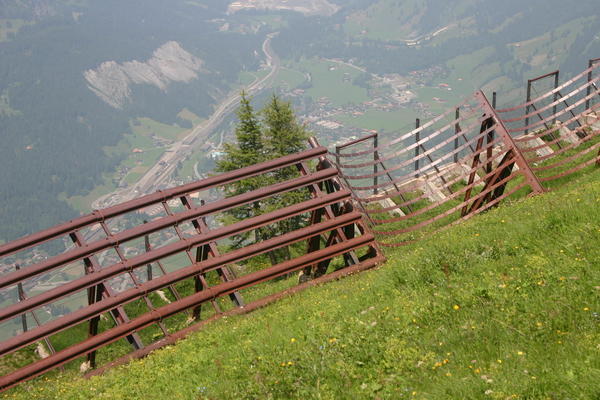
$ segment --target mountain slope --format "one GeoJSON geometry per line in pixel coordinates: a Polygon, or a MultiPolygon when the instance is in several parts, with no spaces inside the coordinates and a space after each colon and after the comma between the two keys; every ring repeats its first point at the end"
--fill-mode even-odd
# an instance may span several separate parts
{"type": "MultiPolygon", "coordinates": [[[[0,121],[3,143],[0,147],[0,203],[0,239],[9,240],[73,217],[77,213],[60,199],[88,192],[103,182],[103,175],[114,171],[116,166],[132,149],[115,148],[125,133],[132,131],[129,122],[143,116],[167,124],[190,125],[176,116],[185,108],[200,118],[211,114],[213,106],[238,82],[238,73],[245,68],[256,68],[261,60],[255,51],[260,49],[264,36],[260,34],[247,35],[219,31],[220,24],[213,19],[225,16],[226,5],[219,1],[186,2],[134,1],[123,2],[112,0],[102,2],[33,0],[24,2],[3,0],[0,6],[14,29],[17,19],[23,25],[6,41],[0,42],[0,121]],[[99,92],[85,77],[86,72],[110,64],[129,66],[132,74],[128,79],[138,83],[124,88],[128,100],[116,109],[105,103],[90,87],[99,92]],[[162,74],[159,87],[141,79],[138,66],[147,61],[158,65],[149,72],[162,74]],[[182,75],[182,65],[188,60],[193,68],[182,75]],[[170,76],[168,86],[163,76],[170,76]]],[[[113,75],[103,81],[110,87],[113,75]]]]}
{"type": "Polygon", "coordinates": [[[253,314],[220,320],[177,345],[90,381],[72,379],[73,375],[55,375],[49,381],[35,380],[12,392],[13,398],[34,399],[72,399],[101,396],[112,399],[221,398],[483,398],[501,399],[596,398],[600,395],[599,302],[600,216],[600,171],[595,171],[558,191],[506,205],[439,234],[388,254],[388,263],[379,269],[309,290],[253,314]]]}

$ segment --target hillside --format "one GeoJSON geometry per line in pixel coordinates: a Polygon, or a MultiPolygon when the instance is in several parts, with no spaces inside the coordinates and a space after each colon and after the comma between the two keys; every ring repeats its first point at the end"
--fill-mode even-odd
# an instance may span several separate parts
{"type": "Polygon", "coordinates": [[[600,171],[595,171],[565,187],[547,194],[511,203],[419,242],[388,253],[388,263],[377,270],[306,291],[250,315],[222,319],[177,345],[90,381],[55,375],[29,382],[6,394],[7,398],[38,399],[77,399],[95,397],[115,399],[276,398],[395,398],[588,399],[600,397],[599,271],[600,247],[600,171]]]}
{"type": "MultiPolygon", "coordinates": [[[[580,0],[575,8],[560,0],[522,2],[511,0],[501,4],[487,0],[458,0],[450,4],[441,0],[292,0],[282,3],[266,0],[256,2],[211,0],[161,2],[156,0],[123,2],[111,1],[0,0],[0,58],[11,62],[0,63],[0,120],[4,141],[0,151],[0,187],[11,188],[0,192],[0,241],[8,241],[92,210],[95,200],[118,189],[133,190],[134,184],[157,163],[170,144],[203,122],[229,94],[267,75],[262,45],[268,34],[279,32],[272,45],[275,54],[281,58],[282,70],[264,86],[294,101],[308,125],[326,146],[371,129],[393,133],[413,124],[415,118],[429,118],[481,86],[499,91],[499,105],[523,99],[524,80],[560,67],[564,78],[584,67],[587,59],[600,55],[599,23],[596,0],[580,0]]],[[[169,177],[172,183],[189,182],[210,171],[224,137],[231,134],[229,115],[191,155],[169,177]]]]}

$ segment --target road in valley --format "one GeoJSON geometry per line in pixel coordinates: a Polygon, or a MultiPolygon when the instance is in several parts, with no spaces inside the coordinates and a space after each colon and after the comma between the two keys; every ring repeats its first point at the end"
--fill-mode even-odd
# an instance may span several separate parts
{"type": "MultiPolygon", "coordinates": [[[[126,188],[117,190],[99,198],[92,203],[92,209],[98,209],[103,208],[154,192],[161,188],[164,184],[168,182],[177,167],[178,163],[183,161],[192,154],[197,144],[203,143],[228,115],[237,109],[240,99],[239,89],[233,92],[224,101],[219,104],[210,118],[194,128],[186,137],[174,143],[167,149],[156,163],[135,183],[126,188]]],[[[247,93],[254,94],[267,87],[271,79],[277,74],[281,67],[280,60],[271,48],[271,40],[277,33],[270,33],[261,47],[266,58],[266,63],[270,70],[264,78],[258,78],[245,89],[247,93]]]]}

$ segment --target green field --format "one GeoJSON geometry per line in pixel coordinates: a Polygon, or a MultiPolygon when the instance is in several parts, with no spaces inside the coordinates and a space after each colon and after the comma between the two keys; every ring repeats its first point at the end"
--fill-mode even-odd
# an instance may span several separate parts
{"type": "Polygon", "coordinates": [[[0,18],[0,42],[5,42],[10,40],[12,38],[9,36],[16,34],[23,27],[27,25],[31,25],[33,23],[20,19],[4,19],[0,18]]]}
{"type": "Polygon", "coordinates": [[[406,40],[417,27],[412,25],[419,20],[411,21],[412,17],[418,14],[420,9],[426,4],[421,0],[411,0],[400,2],[393,0],[380,0],[365,10],[356,12],[348,17],[344,26],[346,33],[354,36],[365,37],[376,40],[406,40]]]}
{"type": "Polygon", "coordinates": [[[20,112],[11,108],[9,94],[7,89],[6,89],[0,93],[0,116],[7,116],[7,117],[20,115],[20,112]]]}
{"type": "Polygon", "coordinates": [[[390,111],[370,110],[359,116],[345,115],[336,116],[335,120],[338,120],[345,125],[365,129],[374,129],[378,131],[395,132],[403,132],[408,131],[414,128],[414,121],[417,116],[414,110],[407,109],[390,111]]]}
{"type": "Polygon", "coordinates": [[[316,101],[323,99],[327,100],[332,106],[336,107],[349,104],[359,104],[370,99],[366,89],[354,85],[352,82],[361,72],[354,68],[335,62],[314,58],[291,64],[291,68],[301,72],[310,74],[312,87],[305,92],[316,101]]]}
{"type": "MultiPolygon", "coordinates": [[[[124,135],[116,146],[104,148],[105,154],[109,157],[118,157],[124,159],[116,169],[127,168],[128,172],[123,179],[125,183],[130,184],[135,183],[150,167],[156,163],[165,150],[165,146],[158,146],[153,143],[152,135],[168,141],[175,141],[180,139],[190,131],[175,125],[164,124],[149,118],[138,118],[130,123],[131,132],[124,135]],[[133,149],[141,149],[142,153],[133,153],[133,149]]],[[[116,184],[114,176],[105,175],[103,184],[96,186],[93,191],[83,196],[79,195],[64,199],[75,209],[83,213],[90,212],[91,204],[95,199],[116,189],[116,184]]],[[[180,118],[188,120],[194,124],[199,123],[203,120],[185,108],[179,114],[180,118]]]]}
{"type": "MultiPolygon", "coordinates": [[[[186,133],[185,129],[178,126],[164,124],[150,118],[142,117],[144,118],[139,118],[131,124],[131,129],[135,135],[148,136],[156,135],[166,139],[174,141],[181,138],[186,133]]],[[[190,114],[184,112],[184,115],[190,117],[190,114]]]]}
{"type": "Polygon", "coordinates": [[[273,83],[272,87],[280,87],[287,90],[292,90],[300,85],[306,81],[306,78],[304,74],[298,71],[288,68],[283,67],[279,72],[276,77],[273,83]]]}
{"type": "Polygon", "coordinates": [[[597,169],[568,186],[540,196],[513,202],[414,244],[387,252],[388,262],[379,269],[306,291],[252,314],[220,320],[175,346],[166,348],[149,357],[90,380],[74,379],[73,373],[52,373],[49,378],[36,379],[7,394],[7,398],[28,399],[83,399],[91,396],[114,399],[318,398],[463,399],[592,399],[600,397],[599,265],[600,253],[600,173],[597,169]]]}

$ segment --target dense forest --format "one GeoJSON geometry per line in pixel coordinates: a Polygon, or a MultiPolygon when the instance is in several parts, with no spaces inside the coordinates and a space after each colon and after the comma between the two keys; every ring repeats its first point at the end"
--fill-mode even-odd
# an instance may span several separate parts
{"type": "Polygon", "coordinates": [[[209,115],[219,93],[227,92],[243,67],[256,68],[259,60],[254,53],[265,38],[261,35],[222,34],[210,20],[222,14],[224,4],[216,1],[204,8],[180,2],[116,1],[91,2],[71,7],[53,7],[60,2],[33,2],[29,4],[3,0],[2,6],[15,18],[31,18],[33,23],[22,28],[14,39],[0,44],[0,60],[11,60],[0,64],[0,93],[4,99],[4,109],[0,108],[0,133],[3,142],[0,148],[0,239],[12,239],[75,216],[75,212],[57,198],[61,194],[71,195],[85,193],[99,183],[103,172],[111,171],[120,160],[106,155],[102,148],[115,145],[128,130],[130,118],[147,116],[167,124],[175,122],[179,111],[186,107],[199,116],[209,115]],[[118,62],[147,59],[157,47],[171,40],[177,41],[182,47],[202,60],[204,69],[197,79],[187,84],[174,82],[164,91],[149,85],[136,85],[132,91],[133,102],[122,110],[112,108],[95,95],[87,86],[82,72],[109,60],[118,62]],[[48,7],[40,14],[40,4],[48,7]]]}
{"type": "Polygon", "coordinates": [[[504,1],[476,0],[330,0],[342,7],[333,17],[307,16],[295,12],[246,11],[230,15],[226,13],[229,1],[215,0],[162,2],[158,0],[103,1],[79,0],[0,0],[0,30],[11,27],[4,36],[0,35],[0,161],[0,240],[10,240],[73,217],[77,214],[61,198],[87,193],[102,182],[102,174],[113,172],[125,155],[106,151],[106,147],[115,146],[130,129],[130,123],[138,117],[148,117],[163,123],[190,127],[190,122],[178,119],[177,115],[184,107],[204,118],[238,80],[240,71],[256,71],[262,59],[261,45],[268,32],[279,31],[272,44],[275,51],[283,60],[317,57],[346,59],[367,68],[370,74],[407,73],[445,64],[456,57],[465,57],[483,48],[492,48],[482,60],[472,61],[482,68],[493,65],[496,76],[504,76],[517,83],[542,71],[560,67],[564,76],[583,70],[588,59],[600,56],[600,20],[597,16],[597,0],[580,0],[576,6],[561,0],[504,1]],[[131,86],[131,101],[121,109],[112,108],[90,90],[83,73],[108,61],[119,63],[135,60],[148,60],[156,49],[172,40],[203,63],[197,78],[188,82],[172,82],[165,90],[149,85],[131,86]],[[391,25],[408,25],[410,37],[418,37],[459,22],[466,26],[439,40],[433,40],[411,47],[398,35],[383,39],[349,32],[349,22],[362,18],[377,25],[382,11],[393,16],[391,25]],[[549,54],[552,61],[536,66],[519,58],[513,43],[539,37],[548,33],[551,45],[539,40],[535,51],[549,54]],[[282,17],[283,23],[272,25],[268,22],[272,16],[282,17]]]}
{"type": "MultiPolygon", "coordinates": [[[[462,19],[475,18],[470,31],[446,40],[441,44],[437,42],[411,47],[401,40],[377,40],[366,38],[350,37],[343,27],[353,13],[378,1],[355,0],[331,18],[317,18],[307,19],[297,15],[289,15],[289,27],[280,34],[274,43],[275,50],[284,58],[292,58],[316,56],[335,58],[352,59],[373,73],[405,73],[428,68],[433,65],[440,65],[455,57],[473,52],[492,45],[495,51],[487,63],[501,62],[503,69],[502,73],[518,81],[532,73],[532,67],[515,61],[508,44],[540,36],[574,20],[597,15],[598,3],[594,0],[585,0],[578,2],[576,7],[569,3],[559,0],[535,0],[524,3],[516,0],[497,2],[488,0],[448,2],[444,0],[386,1],[382,3],[398,6],[405,3],[419,3],[421,8],[414,11],[419,22],[415,33],[425,34],[462,19]]],[[[581,71],[587,59],[597,57],[600,53],[600,40],[594,38],[600,30],[600,19],[594,17],[582,25],[582,31],[569,48],[561,50],[563,61],[559,67],[569,73],[581,71]]]]}

